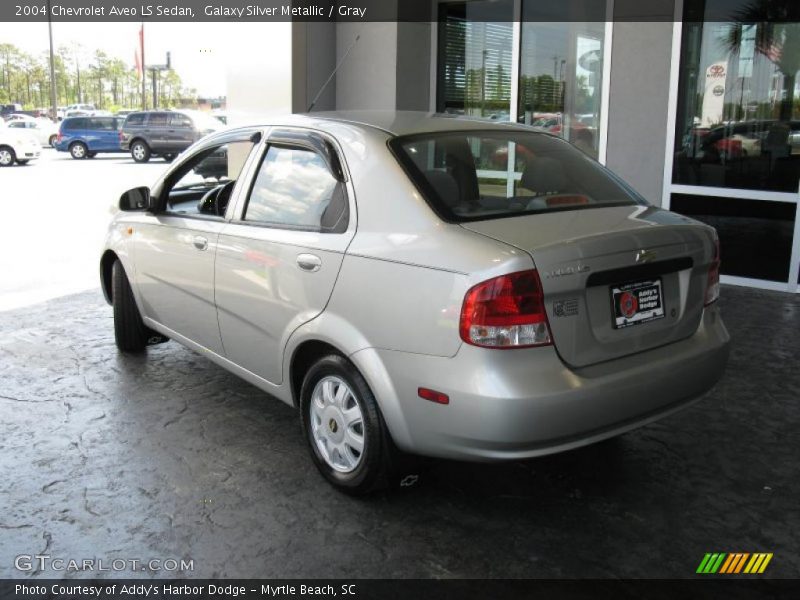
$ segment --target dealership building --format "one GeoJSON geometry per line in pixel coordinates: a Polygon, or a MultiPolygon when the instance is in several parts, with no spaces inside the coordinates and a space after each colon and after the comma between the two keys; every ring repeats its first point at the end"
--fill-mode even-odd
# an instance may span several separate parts
{"type": "Polygon", "coordinates": [[[631,0],[584,0],[561,4],[526,0],[474,0],[451,2],[430,0],[430,21],[403,21],[402,2],[398,2],[398,22],[282,23],[248,24],[267,48],[241,57],[228,72],[228,104],[233,123],[247,114],[271,112],[305,112],[318,94],[313,111],[362,109],[431,111],[532,124],[567,139],[617,173],[650,202],[709,223],[718,230],[721,242],[723,282],[797,293],[800,276],[800,222],[797,217],[800,175],[800,25],[773,18],[781,3],[744,0],[664,0],[642,3],[631,0]],[[338,64],[336,76],[322,88],[338,64]]]}

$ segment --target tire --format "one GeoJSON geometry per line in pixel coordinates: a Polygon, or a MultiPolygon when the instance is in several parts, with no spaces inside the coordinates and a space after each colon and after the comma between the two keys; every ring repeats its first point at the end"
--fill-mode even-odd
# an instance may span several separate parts
{"type": "Polygon", "coordinates": [[[112,294],[115,340],[117,347],[121,352],[130,353],[141,353],[147,345],[149,335],[148,329],[144,324],[134,298],[133,293],[121,262],[117,259],[112,266],[112,294]]]}
{"type": "Polygon", "coordinates": [[[170,163],[173,161],[176,155],[173,153],[167,153],[162,156],[165,162],[170,163]]]}
{"type": "Polygon", "coordinates": [[[27,165],[30,161],[30,159],[17,159],[16,161],[18,165],[23,166],[27,165]]]}
{"type": "Polygon", "coordinates": [[[140,163],[145,163],[149,161],[152,153],[148,145],[143,140],[135,140],[130,147],[131,155],[134,161],[140,163]]]}
{"type": "Polygon", "coordinates": [[[55,148],[55,144],[57,140],[58,135],[51,135],[48,140],[48,144],[52,147],[55,148]]]}
{"type": "Polygon", "coordinates": [[[324,478],[340,491],[354,495],[359,495],[384,488],[402,480],[404,487],[419,480],[417,474],[405,474],[397,480],[400,453],[395,447],[381,415],[375,398],[363,377],[349,360],[339,355],[330,354],[317,361],[305,374],[300,395],[300,412],[301,422],[313,461],[324,478]]]}
{"type": "Polygon", "coordinates": [[[16,155],[14,150],[9,146],[0,146],[0,167],[12,166],[16,160],[16,155]]]}
{"type": "Polygon", "coordinates": [[[73,159],[80,160],[86,158],[88,154],[88,148],[84,143],[80,142],[75,142],[69,146],[69,151],[73,159]]]}
{"type": "Polygon", "coordinates": [[[88,152],[87,155],[88,158],[91,159],[95,158],[97,154],[97,152],[88,152]]]}

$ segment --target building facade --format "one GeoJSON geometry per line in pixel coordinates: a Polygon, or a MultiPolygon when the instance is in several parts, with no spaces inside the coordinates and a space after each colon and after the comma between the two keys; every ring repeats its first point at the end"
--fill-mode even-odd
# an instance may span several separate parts
{"type": "Polygon", "coordinates": [[[520,0],[430,1],[430,22],[352,23],[274,23],[268,39],[283,40],[284,51],[253,58],[229,80],[229,112],[243,115],[255,112],[305,112],[316,98],[313,110],[384,109],[433,111],[531,124],[561,136],[618,173],[650,202],[715,225],[721,240],[723,282],[797,293],[800,281],[800,222],[797,215],[800,192],[800,23],[779,21],[780,3],[773,0],[659,0],[645,4],[631,0],[574,0],[568,4],[520,0]],[[338,64],[336,76],[322,88],[338,64]],[[292,52],[284,52],[289,38],[292,52]]]}

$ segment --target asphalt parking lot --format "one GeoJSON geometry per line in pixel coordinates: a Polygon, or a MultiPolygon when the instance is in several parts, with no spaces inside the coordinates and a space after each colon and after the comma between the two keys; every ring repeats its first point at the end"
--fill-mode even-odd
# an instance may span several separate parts
{"type": "Polygon", "coordinates": [[[110,209],[123,189],[152,182],[165,167],[161,160],[138,166],[125,154],[77,162],[46,148],[39,164],[0,171],[5,207],[14,218],[0,220],[0,508],[0,577],[103,577],[109,573],[14,569],[15,556],[41,554],[63,559],[192,560],[193,569],[177,573],[151,570],[121,573],[129,576],[405,578],[413,577],[530,578],[690,578],[706,552],[774,552],[766,577],[797,577],[800,572],[799,514],[800,382],[800,296],[725,286],[721,300],[724,318],[732,334],[732,354],[724,379],[700,403],[663,421],[602,444],[551,457],[496,466],[434,461],[419,488],[355,499],[336,493],[316,472],[306,450],[295,411],[174,342],[152,347],[144,357],[121,356],[114,347],[111,312],[98,290],[97,260],[110,209]]]}
{"type": "MultiPolygon", "coordinates": [[[[705,552],[774,552],[767,577],[796,577],[800,571],[798,498],[800,494],[800,406],[797,401],[800,388],[800,296],[725,286],[721,302],[734,342],[725,378],[700,403],[668,419],[609,442],[560,455],[503,465],[476,465],[434,461],[423,485],[410,491],[355,499],[338,494],[318,476],[307,454],[295,412],[198,355],[172,342],[151,348],[145,357],[120,356],[113,345],[111,310],[96,290],[0,314],[0,405],[3,417],[0,423],[0,575],[45,577],[54,573],[15,571],[15,555],[42,553],[61,558],[193,559],[195,568],[182,577],[632,577],[692,577],[705,552]]],[[[138,576],[168,575],[146,571],[138,576]]]]}

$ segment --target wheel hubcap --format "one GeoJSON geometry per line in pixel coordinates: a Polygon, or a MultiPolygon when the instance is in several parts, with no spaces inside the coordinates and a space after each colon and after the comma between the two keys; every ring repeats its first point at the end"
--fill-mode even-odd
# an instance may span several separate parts
{"type": "Polygon", "coordinates": [[[82,146],[78,145],[73,148],[73,155],[77,157],[83,157],[84,155],[84,149],[82,146]]]}
{"type": "Polygon", "coordinates": [[[133,153],[134,151],[134,156],[138,159],[142,159],[144,156],[144,151],[143,147],[139,145],[135,145],[134,148],[133,153]]]}
{"type": "Polygon", "coordinates": [[[327,464],[338,472],[347,473],[356,469],[361,462],[365,444],[363,414],[352,390],[344,380],[335,376],[326,376],[319,381],[313,390],[309,409],[312,436],[318,450],[327,464]]]}
{"type": "Polygon", "coordinates": [[[11,159],[11,154],[9,151],[5,150],[0,150],[0,164],[5,165],[7,165],[11,163],[12,157],[11,159]]]}

